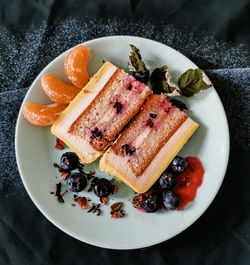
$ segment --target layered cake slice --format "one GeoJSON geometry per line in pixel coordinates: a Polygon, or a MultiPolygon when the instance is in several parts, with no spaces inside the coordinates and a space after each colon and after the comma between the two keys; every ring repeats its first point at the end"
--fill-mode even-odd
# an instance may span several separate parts
{"type": "Polygon", "coordinates": [[[155,182],[177,154],[189,138],[194,132],[199,125],[191,120],[186,113],[173,106],[164,94],[158,95],[153,94],[149,97],[142,109],[131,123],[127,127],[112,146],[104,154],[100,161],[100,169],[113,176],[117,177],[131,187],[135,191],[139,193],[145,193],[155,182]]]}
{"type": "Polygon", "coordinates": [[[62,140],[74,151],[78,154],[83,163],[91,163],[101,155],[105,151],[108,146],[112,144],[118,134],[122,129],[138,111],[144,103],[146,98],[152,93],[148,87],[123,71],[110,63],[106,62],[60,116],[52,127],[52,133],[62,140]]]}

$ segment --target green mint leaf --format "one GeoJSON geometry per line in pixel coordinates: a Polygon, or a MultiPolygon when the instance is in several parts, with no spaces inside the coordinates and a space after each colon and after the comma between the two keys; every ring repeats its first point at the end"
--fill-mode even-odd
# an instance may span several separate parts
{"type": "Polygon", "coordinates": [[[152,86],[152,90],[157,94],[164,92],[170,97],[172,96],[176,96],[180,95],[178,86],[173,83],[172,84],[171,77],[167,65],[165,65],[160,68],[155,68],[150,77],[150,81],[152,86]]]}
{"type": "Polygon", "coordinates": [[[176,107],[180,109],[182,111],[186,111],[184,112],[188,111],[188,109],[186,105],[187,104],[184,104],[181,100],[177,99],[170,99],[171,104],[176,107]]]}
{"type": "Polygon", "coordinates": [[[145,72],[147,69],[144,62],[143,63],[142,58],[140,54],[140,50],[136,47],[134,45],[130,45],[132,50],[132,51],[129,57],[129,64],[128,62],[129,70],[132,72],[145,72]]]}
{"type": "Polygon", "coordinates": [[[190,69],[181,75],[178,81],[178,84],[182,95],[186,97],[190,97],[196,95],[194,94],[198,94],[201,90],[205,90],[212,86],[212,83],[201,69],[190,69]]]}

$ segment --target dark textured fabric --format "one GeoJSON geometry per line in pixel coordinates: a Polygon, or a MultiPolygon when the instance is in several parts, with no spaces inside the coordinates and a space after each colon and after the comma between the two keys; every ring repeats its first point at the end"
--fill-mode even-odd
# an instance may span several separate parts
{"type": "MultiPolygon", "coordinates": [[[[163,20],[165,24],[173,24],[181,28],[191,29],[196,35],[203,31],[217,38],[238,43],[249,43],[250,39],[249,29],[250,19],[249,15],[250,7],[249,0],[153,0],[60,0],[0,0],[0,24],[4,23],[13,34],[17,32],[22,28],[28,29],[32,21],[38,26],[44,19],[50,23],[56,18],[62,20],[70,17],[79,18],[86,16],[99,19],[102,18],[116,17],[122,20],[128,18],[137,21],[146,20],[150,22],[158,23],[163,20]]],[[[139,24],[138,27],[143,27],[139,24]]]]}
{"type": "Polygon", "coordinates": [[[250,198],[249,192],[250,186],[250,168],[249,164],[250,158],[250,109],[249,104],[250,100],[249,85],[250,81],[249,54],[245,45],[239,44],[229,44],[215,39],[204,34],[198,37],[190,33],[190,29],[180,30],[171,25],[143,22],[139,24],[134,21],[118,19],[68,19],[48,25],[42,22],[40,26],[35,26],[15,37],[6,29],[2,29],[0,37],[0,152],[1,156],[0,171],[0,264],[136,264],[250,264],[250,216],[249,212],[250,198]],[[227,114],[230,129],[231,149],[229,164],[225,180],[217,197],[205,214],[193,225],[180,235],[164,243],[144,250],[124,251],[115,251],[103,249],[87,245],[72,238],[57,229],[42,216],[28,197],[21,182],[15,163],[14,143],[15,123],[20,105],[30,84],[41,70],[54,58],[62,52],[78,43],[98,37],[119,34],[143,36],[162,42],[178,50],[187,56],[208,74],[221,98],[227,114]]]}

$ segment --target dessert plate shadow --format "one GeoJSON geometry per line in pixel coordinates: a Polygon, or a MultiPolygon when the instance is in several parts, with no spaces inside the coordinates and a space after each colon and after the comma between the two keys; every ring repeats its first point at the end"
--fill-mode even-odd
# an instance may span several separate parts
{"type": "MultiPolygon", "coordinates": [[[[50,221],[64,232],[81,241],[97,246],[114,249],[131,249],[142,248],[154,245],[169,239],[180,233],[196,221],[208,207],[217,194],[223,180],[227,166],[229,154],[229,131],[225,112],[216,90],[212,88],[194,97],[185,99],[190,111],[190,117],[200,122],[200,126],[184,147],[180,154],[184,156],[198,156],[202,162],[205,170],[203,183],[198,190],[195,202],[188,205],[184,211],[162,211],[151,214],[146,214],[134,208],[130,203],[135,193],[124,184],[118,182],[118,192],[110,198],[109,205],[102,207],[103,211],[100,217],[79,208],[78,205],[72,208],[73,195],[70,191],[64,196],[65,204],[60,204],[55,196],[49,193],[54,190],[56,185],[61,179],[57,169],[53,167],[53,163],[59,163],[60,155],[68,150],[59,151],[54,148],[56,138],[50,132],[50,127],[35,127],[27,122],[20,111],[17,122],[15,142],[16,156],[19,171],[26,190],[37,207],[50,221]],[[124,202],[125,217],[120,219],[112,219],[109,213],[110,205],[118,201],[124,202]]],[[[88,41],[82,44],[91,49],[92,58],[88,65],[88,71],[91,76],[100,68],[104,59],[118,65],[126,65],[130,51],[129,44],[133,44],[140,49],[143,60],[150,69],[167,64],[171,73],[182,73],[191,68],[198,68],[195,64],[179,52],[163,44],[147,39],[130,36],[112,36],[88,41]]],[[[51,103],[42,90],[40,83],[41,76],[45,73],[55,74],[64,81],[68,82],[64,73],[64,61],[68,50],[55,59],[40,73],[31,86],[23,102],[36,102],[42,104],[51,103]]],[[[85,167],[85,171],[94,170],[99,177],[111,178],[98,170],[98,161],[85,167]]],[[[93,202],[98,203],[98,198],[90,192],[84,191],[79,194],[90,198],[93,202]]],[[[67,188],[63,186],[63,191],[67,188]]]]}

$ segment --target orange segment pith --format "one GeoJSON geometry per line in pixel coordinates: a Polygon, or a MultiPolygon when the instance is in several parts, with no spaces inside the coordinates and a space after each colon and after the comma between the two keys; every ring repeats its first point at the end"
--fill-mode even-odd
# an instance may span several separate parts
{"type": "Polygon", "coordinates": [[[56,103],[48,105],[42,105],[34,103],[25,103],[22,110],[24,117],[32,124],[38,126],[47,126],[53,124],[60,114],[67,106],[68,105],[60,104],[56,103]]]}
{"type": "Polygon", "coordinates": [[[49,98],[53,101],[60,104],[67,104],[71,102],[75,96],[79,93],[81,89],[77,87],[63,83],[60,79],[55,76],[51,74],[44,74],[41,79],[41,85],[44,91],[49,98]]]}
{"type": "Polygon", "coordinates": [[[68,78],[72,83],[74,85],[79,88],[83,88],[88,82],[89,79],[87,71],[87,63],[90,55],[90,51],[87,47],[80,45],[71,50],[67,56],[64,64],[65,72],[65,73],[68,78]]]}

